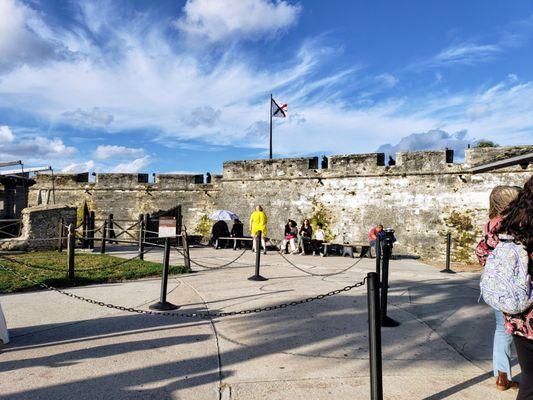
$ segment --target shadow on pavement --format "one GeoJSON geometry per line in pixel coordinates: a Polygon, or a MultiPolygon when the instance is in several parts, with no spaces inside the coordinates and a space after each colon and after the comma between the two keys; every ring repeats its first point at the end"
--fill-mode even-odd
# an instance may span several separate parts
{"type": "MultiPolygon", "coordinates": [[[[475,288],[478,276],[450,280],[438,279],[425,281],[403,280],[390,282],[390,314],[403,324],[398,328],[383,330],[384,373],[387,374],[387,362],[394,361],[396,367],[412,367],[413,363],[425,360],[439,364],[447,356],[449,362],[469,364],[474,361],[491,359],[494,324],[491,308],[477,301],[479,293],[475,288]],[[419,335],[424,324],[433,330],[424,336],[419,335]],[[460,355],[450,360],[451,346],[460,355]]],[[[216,329],[233,345],[220,352],[224,379],[232,376],[239,364],[274,354],[282,353],[309,357],[332,358],[332,366],[352,360],[361,360],[366,363],[368,357],[366,301],[366,290],[305,305],[274,311],[215,320],[216,329]],[[233,331],[232,337],[222,332],[233,331]]],[[[21,337],[5,348],[6,352],[16,351],[19,346],[38,348],[65,343],[72,343],[167,330],[175,330],[175,336],[150,340],[131,340],[127,342],[90,347],[42,357],[0,363],[0,372],[37,366],[53,368],[69,366],[88,359],[96,359],[131,352],[206,341],[211,337],[205,334],[192,335],[183,333],[181,328],[197,324],[208,324],[208,321],[135,315],[122,315],[85,321],[56,329],[52,323],[48,330],[39,334],[21,337]]],[[[112,370],[106,371],[106,375],[42,387],[0,397],[11,400],[75,398],[79,399],[114,398],[143,398],[172,399],[174,391],[220,381],[218,367],[213,355],[184,358],[176,353],[176,361],[116,373],[112,370]]],[[[462,383],[425,398],[425,400],[440,400],[481,382],[490,377],[486,372],[462,383]]],[[[284,298],[270,300],[268,304],[279,304],[284,298]]],[[[302,298],[295,293],[290,299],[302,298]]],[[[279,287],[281,296],[285,287],[279,287]]]]}

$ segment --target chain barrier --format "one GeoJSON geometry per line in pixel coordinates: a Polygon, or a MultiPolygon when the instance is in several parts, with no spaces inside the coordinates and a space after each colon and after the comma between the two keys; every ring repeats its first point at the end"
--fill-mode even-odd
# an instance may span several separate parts
{"type": "Polygon", "coordinates": [[[342,274],[352,268],[360,262],[361,262],[362,258],[360,258],[357,260],[352,264],[343,270],[332,273],[322,274],[318,274],[304,270],[303,268],[299,267],[287,258],[284,254],[280,252],[279,254],[285,261],[298,270],[311,276],[328,277],[342,274]]]}
{"type": "Polygon", "coordinates": [[[365,285],[367,278],[365,277],[362,281],[329,292],[304,299],[294,301],[265,307],[235,311],[223,312],[215,313],[211,312],[199,313],[159,312],[144,310],[132,307],[125,307],[99,301],[74,294],[37,281],[19,272],[14,269],[0,264],[0,270],[8,272],[43,288],[52,291],[56,292],[75,299],[99,306],[137,314],[177,317],[198,318],[216,318],[239,315],[244,315],[276,310],[308,303],[330,297],[365,285]]]}
{"type": "MultiPolygon", "coordinates": [[[[88,272],[101,270],[108,269],[117,268],[131,261],[136,259],[145,254],[153,250],[152,248],[138,254],[131,258],[122,261],[112,265],[96,267],[92,268],[75,268],[75,272],[88,272]]],[[[60,272],[67,272],[68,268],[63,269],[59,269],[50,267],[33,265],[10,258],[0,254],[0,258],[5,260],[11,262],[30,268],[60,272]]]]}
{"type": "MultiPolygon", "coordinates": [[[[235,259],[225,264],[218,266],[207,266],[199,263],[195,261],[191,258],[189,256],[189,261],[193,264],[202,268],[204,268],[210,270],[218,270],[226,267],[236,262],[237,261],[246,253],[247,249],[244,249],[235,259]]],[[[180,249],[176,247],[171,247],[175,250],[180,254],[185,257],[185,255],[180,249]]]]}

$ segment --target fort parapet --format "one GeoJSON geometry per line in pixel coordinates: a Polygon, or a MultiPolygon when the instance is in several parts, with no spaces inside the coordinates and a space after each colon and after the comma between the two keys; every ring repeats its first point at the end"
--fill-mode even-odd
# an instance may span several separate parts
{"type": "Polygon", "coordinates": [[[444,253],[445,235],[450,231],[454,238],[453,256],[456,261],[473,259],[473,249],[480,237],[482,227],[487,218],[488,196],[494,186],[505,184],[521,186],[532,175],[533,167],[518,165],[477,174],[470,171],[473,166],[533,152],[533,146],[477,148],[467,149],[464,162],[455,162],[452,150],[400,152],[395,155],[395,164],[390,166],[383,153],[336,155],[327,157],[327,167],[316,157],[231,161],[223,163],[223,175],[212,175],[210,183],[204,183],[204,176],[196,174],[154,174],[152,183],[147,173],[133,174],[98,173],[92,183],[88,174],[38,174],[30,191],[29,205],[41,204],[45,201],[82,207],[85,202],[100,220],[112,212],[116,218],[137,219],[139,214],[169,209],[181,204],[184,221],[190,232],[209,234],[208,216],[214,209],[228,209],[237,213],[247,226],[247,219],[257,203],[263,205],[269,217],[269,237],[282,238],[284,221],[288,218],[298,220],[309,218],[323,224],[330,240],[337,242],[366,240],[368,230],[378,223],[395,228],[400,243],[395,251],[440,259],[444,253]]]}

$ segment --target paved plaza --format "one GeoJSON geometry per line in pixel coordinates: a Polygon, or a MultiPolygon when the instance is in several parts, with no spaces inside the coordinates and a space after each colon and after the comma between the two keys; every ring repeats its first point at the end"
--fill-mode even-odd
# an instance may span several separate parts
{"type": "MultiPolygon", "coordinates": [[[[39,399],[291,399],[369,399],[369,375],[366,290],[364,286],[326,299],[273,311],[208,320],[132,314],[85,303],[54,292],[35,292],[2,296],[0,300],[10,328],[11,341],[0,353],[0,399],[20,400],[39,399]]],[[[391,260],[389,315],[402,324],[397,328],[383,328],[383,366],[385,399],[515,399],[516,392],[498,392],[490,375],[492,350],[493,318],[490,308],[478,300],[478,273],[441,274],[438,269],[415,260],[391,260]]],[[[262,307],[318,295],[359,281],[375,268],[375,260],[364,259],[342,274],[330,276],[312,276],[307,273],[327,274],[343,270],[358,260],[338,257],[288,256],[301,270],[294,268],[274,251],[262,258],[262,274],[269,280],[257,283],[246,279],[253,274],[254,255],[247,251],[240,259],[226,268],[209,270],[193,265],[194,273],[170,277],[168,301],[181,306],[179,312],[231,311],[262,307]]],[[[79,295],[119,305],[146,308],[159,297],[160,279],[147,279],[132,282],[90,286],[68,290],[79,295]]],[[[201,265],[214,266],[228,263],[241,253],[235,251],[193,248],[190,256],[201,265]]],[[[146,255],[146,259],[160,261],[163,252],[155,250],[146,255]]],[[[173,250],[170,263],[183,263],[182,256],[173,250]]],[[[130,257],[135,253],[123,251],[120,256],[130,257]]]]}

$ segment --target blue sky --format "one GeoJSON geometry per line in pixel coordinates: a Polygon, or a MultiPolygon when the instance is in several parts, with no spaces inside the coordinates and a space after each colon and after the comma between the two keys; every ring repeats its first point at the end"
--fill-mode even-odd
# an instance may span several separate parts
{"type": "Polygon", "coordinates": [[[533,3],[529,1],[339,1],[203,0],[173,1],[84,1],[0,0],[0,160],[23,159],[26,164],[49,164],[61,171],[172,172],[221,172],[223,160],[264,158],[268,153],[269,94],[289,105],[289,118],[274,120],[274,153],[276,157],[414,150],[449,147],[455,149],[459,159],[465,146],[486,138],[502,145],[533,144],[533,3]]]}

